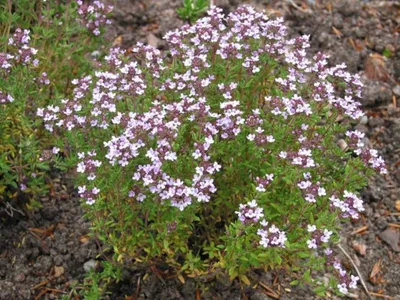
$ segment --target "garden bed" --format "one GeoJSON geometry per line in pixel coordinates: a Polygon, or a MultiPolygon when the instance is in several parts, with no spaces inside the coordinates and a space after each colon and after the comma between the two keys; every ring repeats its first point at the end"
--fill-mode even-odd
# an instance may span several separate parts
{"type": "MultiPolygon", "coordinates": [[[[266,9],[268,14],[284,17],[291,35],[311,34],[312,53],[321,51],[330,55],[332,63],[346,62],[351,72],[361,74],[365,85],[363,104],[366,114],[354,128],[367,133],[370,145],[379,151],[386,161],[389,174],[372,178],[368,187],[361,194],[365,203],[365,211],[360,221],[344,225],[341,243],[342,263],[354,272],[355,263],[369,291],[378,295],[400,300],[400,103],[400,25],[400,6],[393,1],[340,1],[304,1],[258,1],[250,3],[259,9],[266,9]],[[345,253],[351,257],[352,263],[345,253]]],[[[97,260],[107,259],[105,255],[98,257],[101,245],[87,236],[89,225],[83,216],[77,196],[67,175],[54,174],[51,193],[42,199],[43,208],[33,213],[25,212],[23,217],[18,211],[4,223],[0,223],[0,299],[58,299],[65,295],[73,294],[73,288],[83,284],[85,269],[98,266],[97,260]]],[[[240,285],[225,278],[208,278],[209,291],[200,293],[193,280],[186,279],[185,284],[177,278],[171,278],[166,270],[153,269],[124,270],[123,281],[110,287],[110,299],[201,299],[265,299],[272,299],[278,296],[282,299],[319,299],[310,289],[290,286],[289,279],[279,270],[268,273],[256,272],[249,274],[255,288],[240,285]]],[[[107,28],[106,37],[116,45],[127,48],[139,41],[164,49],[163,34],[184,24],[175,13],[182,2],[178,0],[120,1],[107,1],[114,5],[113,24],[107,28]]],[[[243,2],[222,0],[214,2],[229,12],[243,2]]],[[[365,288],[359,283],[359,289],[351,293],[354,298],[367,299],[365,288]]]]}

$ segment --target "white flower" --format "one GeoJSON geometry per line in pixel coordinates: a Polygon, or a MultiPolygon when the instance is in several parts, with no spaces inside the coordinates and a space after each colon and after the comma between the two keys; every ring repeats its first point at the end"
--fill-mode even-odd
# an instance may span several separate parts
{"type": "Polygon", "coordinates": [[[311,150],[302,148],[302,149],[299,150],[299,155],[304,156],[311,157],[312,155],[311,150]]]}
{"type": "Polygon", "coordinates": [[[338,284],[337,286],[340,292],[344,294],[347,294],[348,292],[348,291],[347,287],[345,283],[341,284],[338,284]]]}
{"type": "Polygon", "coordinates": [[[261,185],[261,184],[257,186],[256,189],[257,191],[261,192],[265,192],[266,190],[263,185],[261,185]]]}
{"type": "Polygon", "coordinates": [[[320,187],[318,189],[318,196],[325,196],[326,194],[326,190],[324,188],[320,187]]]}
{"type": "Polygon", "coordinates": [[[316,240],[314,239],[310,240],[307,240],[307,244],[309,249],[317,249],[317,247],[316,240]]]}
{"type": "Polygon", "coordinates": [[[249,134],[248,133],[247,138],[249,141],[254,141],[255,137],[255,135],[253,134],[249,134]]]}
{"type": "Polygon", "coordinates": [[[293,164],[297,165],[301,165],[302,163],[302,158],[300,157],[295,157],[292,162],[293,164]]]}
{"type": "Polygon", "coordinates": [[[305,199],[307,202],[314,203],[316,202],[315,196],[312,194],[307,194],[305,197],[305,199]]]}
{"type": "Polygon", "coordinates": [[[200,158],[201,157],[201,153],[199,149],[196,149],[192,154],[193,158],[196,159],[200,158]]]}
{"type": "Polygon", "coordinates": [[[328,243],[331,236],[332,235],[332,231],[330,231],[326,229],[324,230],[324,234],[325,235],[321,236],[321,241],[325,243],[328,243]]]}
{"type": "Polygon", "coordinates": [[[308,225],[308,230],[307,228],[308,232],[314,232],[316,229],[316,225],[308,225]]]}
{"type": "Polygon", "coordinates": [[[137,198],[137,201],[142,202],[143,202],[146,197],[147,196],[143,194],[139,194],[137,198]]]}
{"type": "Polygon", "coordinates": [[[354,289],[357,287],[357,282],[359,281],[359,277],[357,276],[355,276],[351,275],[351,283],[349,284],[349,288],[354,289]]]}
{"type": "Polygon", "coordinates": [[[95,202],[96,201],[92,198],[88,198],[86,201],[86,204],[91,205],[93,205],[95,202]]]}
{"type": "Polygon", "coordinates": [[[309,181],[300,181],[302,182],[298,183],[298,187],[303,190],[308,188],[313,184],[309,181]]]}
{"type": "Polygon", "coordinates": [[[170,151],[166,153],[165,158],[166,160],[175,161],[177,160],[177,156],[175,152],[170,151]]]}
{"type": "Polygon", "coordinates": [[[77,168],[77,172],[82,173],[84,173],[86,168],[85,164],[84,162],[80,162],[79,164],[78,162],[77,168]]]}
{"type": "Polygon", "coordinates": [[[256,130],[256,132],[260,134],[264,132],[264,130],[260,127],[259,126],[256,130]]]}

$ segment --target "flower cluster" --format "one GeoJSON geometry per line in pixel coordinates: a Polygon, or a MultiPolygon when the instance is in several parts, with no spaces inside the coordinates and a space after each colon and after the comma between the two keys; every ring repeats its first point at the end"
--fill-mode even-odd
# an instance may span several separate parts
{"type": "Polygon", "coordinates": [[[331,202],[331,207],[339,209],[341,217],[346,218],[350,217],[353,219],[358,219],[359,217],[359,213],[363,211],[364,211],[363,202],[363,201],[354,194],[345,190],[343,196],[343,200],[341,200],[335,196],[334,195],[329,198],[331,202]]]}
{"type": "MultiPolygon", "coordinates": [[[[13,68],[19,65],[24,65],[24,66],[33,64],[33,66],[38,66],[39,61],[33,57],[37,54],[37,50],[29,46],[30,40],[30,31],[17,28],[12,36],[8,39],[8,53],[4,53],[0,52],[0,75],[3,70],[4,77],[8,76],[13,68]]],[[[0,91],[0,104],[3,104],[13,102],[14,100],[13,96],[6,92],[0,91]]]]}
{"type": "Polygon", "coordinates": [[[14,56],[10,54],[4,53],[0,53],[0,68],[6,72],[6,73],[10,72],[11,69],[13,65],[13,62],[14,56]]]}
{"type": "Polygon", "coordinates": [[[307,240],[307,245],[309,249],[317,249],[320,245],[322,243],[328,243],[333,232],[326,229],[322,230],[316,228],[316,225],[308,225],[307,230],[307,231],[311,233],[311,239],[307,240]]]}
{"type": "Polygon", "coordinates": [[[326,189],[320,186],[320,182],[315,183],[315,184],[311,182],[311,174],[308,172],[303,174],[304,180],[299,181],[298,186],[302,191],[303,194],[306,201],[312,203],[316,203],[316,197],[319,196],[326,196],[326,189]]]}
{"type": "Polygon", "coordinates": [[[259,192],[264,192],[266,191],[266,187],[273,181],[274,175],[275,174],[267,174],[264,178],[256,177],[256,184],[257,182],[256,190],[259,192]]]}
{"type": "Polygon", "coordinates": [[[355,289],[357,286],[357,282],[359,281],[359,277],[357,276],[350,275],[342,266],[338,259],[333,255],[333,251],[329,248],[327,248],[324,252],[327,258],[327,262],[326,262],[328,266],[333,266],[334,269],[338,272],[339,278],[339,282],[337,286],[338,290],[342,293],[344,294],[348,294],[348,289],[355,289]]]}
{"type": "Polygon", "coordinates": [[[235,212],[238,216],[239,219],[243,224],[258,223],[260,219],[264,217],[263,210],[263,208],[259,207],[256,201],[257,200],[252,199],[254,200],[250,201],[246,204],[240,204],[239,209],[240,210],[235,212]]]}
{"type": "Polygon", "coordinates": [[[78,189],[78,193],[80,197],[86,201],[86,204],[91,205],[92,205],[95,203],[95,199],[97,198],[100,191],[101,190],[96,187],[91,188],[93,189],[88,190],[85,185],[83,186],[79,186],[78,189]]]}
{"type": "Polygon", "coordinates": [[[0,92],[0,104],[10,103],[14,101],[14,99],[10,94],[6,93],[6,94],[1,91],[0,92]]]}
{"type": "MultiPolygon", "coordinates": [[[[88,151],[87,155],[83,152],[78,153],[78,157],[81,161],[77,164],[77,172],[85,174],[88,181],[93,181],[96,177],[96,169],[102,165],[101,161],[94,159],[96,155],[96,151],[88,151]]],[[[85,185],[78,188],[78,192],[81,198],[86,200],[86,203],[90,205],[94,204],[97,197],[100,191],[100,189],[96,187],[90,188],[92,189],[87,189],[85,185]]],[[[54,148],[53,151],[54,154],[54,148]]]]}
{"type": "Polygon", "coordinates": [[[346,135],[349,141],[349,146],[355,148],[354,153],[358,155],[365,164],[370,166],[381,174],[387,174],[387,170],[384,161],[382,157],[378,155],[378,152],[374,149],[370,149],[363,141],[365,134],[359,131],[355,130],[356,131],[346,131],[346,135]]]}
{"type": "Polygon", "coordinates": [[[377,150],[373,149],[357,149],[354,153],[358,154],[365,164],[370,165],[373,169],[377,170],[380,174],[387,174],[388,172],[385,165],[385,162],[381,156],[379,156],[377,150]]]}
{"type": "Polygon", "coordinates": [[[4,63],[0,63],[4,69],[8,70],[11,64],[9,60],[13,59],[15,64],[22,63],[20,64],[26,65],[32,62],[34,66],[37,66],[39,62],[38,59],[33,58],[36,53],[37,53],[37,49],[29,47],[30,39],[30,30],[23,30],[17,27],[13,36],[9,38],[8,44],[11,49],[12,47],[12,54],[1,54],[2,57],[9,61],[5,63],[5,67],[3,65],[4,63]]]}
{"type": "Polygon", "coordinates": [[[259,235],[261,239],[260,241],[260,245],[266,248],[269,247],[276,247],[285,248],[285,243],[287,240],[286,234],[285,232],[280,230],[274,225],[268,226],[268,222],[264,220],[259,223],[262,225],[262,228],[257,230],[257,235],[259,235]]]}
{"type": "Polygon", "coordinates": [[[107,15],[112,11],[113,7],[111,6],[107,6],[103,3],[99,1],[94,1],[92,5],[84,4],[82,0],[78,0],[77,2],[79,6],[78,13],[82,19],[86,28],[96,36],[100,35],[100,27],[106,24],[110,24],[112,22],[107,19],[107,15]]]}
{"type": "Polygon", "coordinates": [[[59,106],[50,105],[45,108],[39,108],[37,112],[37,116],[42,117],[45,122],[45,126],[48,131],[53,132],[54,128],[54,124],[59,127],[63,127],[70,131],[71,130],[76,127],[83,127],[86,122],[86,116],[80,116],[75,114],[81,111],[82,107],[78,101],[85,96],[89,89],[89,85],[91,84],[91,76],[87,76],[79,80],[73,80],[71,83],[78,86],[73,89],[73,101],[66,99],[61,100],[63,106],[61,110],[59,106]]]}
{"type": "Polygon", "coordinates": [[[312,95],[315,101],[320,102],[324,99],[328,99],[329,103],[353,119],[358,119],[365,114],[360,110],[361,103],[355,99],[360,99],[363,85],[358,74],[351,74],[345,70],[346,66],[344,63],[328,68],[328,56],[318,52],[313,58],[315,64],[311,67],[312,71],[316,72],[321,80],[318,81],[313,84],[314,88],[312,95]],[[338,80],[344,84],[344,97],[337,97],[334,86],[332,81],[324,80],[328,78],[338,80]]]}
{"type": "Polygon", "coordinates": [[[57,106],[50,105],[46,107],[48,108],[39,108],[37,112],[37,116],[42,117],[45,123],[45,127],[48,131],[53,132],[53,127],[52,123],[49,122],[56,120],[57,120],[57,114],[59,111],[59,107],[57,106]]]}
{"type": "Polygon", "coordinates": [[[78,153],[79,160],[80,158],[82,161],[78,163],[77,168],[77,172],[79,173],[83,173],[88,174],[87,179],[87,180],[91,181],[95,179],[96,177],[95,173],[97,168],[101,166],[102,162],[98,160],[92,159],[92,158],[96,156],[96,152],[92,151],[93,152],[88,152],[88,156],[86,156],[84,152],[78,153]]]}
{"type": "MultiPolygon", "coordinates": [[[[111,69],[110,71],[97,71],[94,77],[90,76],[72,80],[74,87],[72,99],[64,99],[61,106],[49,106],[38,110],[37,115],[43,118],[46,123],[47,130],[53,130],[54,126],[64,128],[70,131],[75,128],[83,128],[88,127],[106,129],[113,124],[127,126],[129,120],[134,114],[124,114],[117,110],[117,104],[130,97],[139,96],[143,95],[148,86],[147,81],[144,77],[142,68],[135,62],[124,63],[122,60],[125,51],[115,47],[105,59],[111,69]],[[90,99],[90,111],[82,110],[83,104],[88,96],[90,99]]],[[[146,67],[154,67],[157,69],[163,69],[162,62],[160,58],[160,51],[151,47],[141,45],[132,50],[140,56],[143,52],[145,56],[146,67]]],[[[137,106],[136,100],[133,106],[137,106]]],[[[157,76],[157,72],[152,75],[157,76]]]]}
{"type": "Polygon", "coordinates": [[[42,72],[42,73],[39,79],[39,83],[43,85],[49,85],[50,83],[50,79],[49,81],[48,74],[46,72],[42,72]]]}
{"type": "Polygon", "coordinates": [[[17,28],[12,36],[8,39],[8,53],[4,53],[0,52],[0,70],[3,70],[7,75],[14,66],[20,65],[27,65],[31,63],[35,66],[38,66],[39,61],[33,57],[36,55],[37,51],[36,49],[29,46],[30,40],[30,30],[22,30],[21,28],[17,28]]]}

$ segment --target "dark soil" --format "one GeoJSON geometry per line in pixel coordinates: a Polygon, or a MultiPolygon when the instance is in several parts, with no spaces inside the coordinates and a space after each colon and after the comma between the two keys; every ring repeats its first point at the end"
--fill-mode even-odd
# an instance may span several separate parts
{"type": "MultiPolygon", "coordinates": [[[[360,222],[344,224],[341,247],[348,253],[358,269],[369,291],[400,300],[400,211],[394,206],[400,199],[400,116],[400,97],[400,4],[396,1],[358,1],[354,0],[318,1],[279,1],[257,0],[249,3],[273,16],[284,16],[290,31],[290,35],[310,34],[313,53],[321,51],[331,55],[331,64],[345,62],[351,71],[361,75],[365,84],[363,103],[366,114],[355,127],[367,134],[369,144],[383,155],[388,165],[389,175],[372,177],[367,189],[362,192],[366,210],[360,222]]],[[[15,217],[0,221],[0,299],[58,299],[70,293],[72,287],[83,282],[85,269],[96,265],[96,258],[100,251],[98,244],[87,237],[89,224],[84,218],[77,199],[67,175],[53,180],[54,192],[42,199],[43,207],[31,216],[20,216],[17,212],[15,217]]],[[[117,45],[128,48],[138,41],[148,43],[161,49],[166,48],[161,36],[184,23],[177,18],[176,9],[180,4],[181,0],[106,0],[115,6],[112,25],[108,28],[107,37],[117,45]]],[[[225,278],[209,278],[209,291],[201,293],[201,299],[271,299],[260,281],[269,287],[283,299],[318,299],[309,288],[292,287],[288,284],[291,279],[278,272],[269,273],[254,273],[248,275],[257,288],[245,287],[241,288],[238,282],[231,283],[225,278]]],[[[125,270],[122,282],[111,287],[110,299],[196,299],[197,285],[189,278],[184,285],[177,279],[160,279],[152,272],[144,270],[125,270]]],[[[244,1],[220,0],[213,2],[228,12],[244,1]]],[[[352,298],[369,299],[361,283],[358,290],[353,291],[352,298]]],[[[341,250],[337,248],[337,253],[341,255],[343,264],[355,272],[351,262],[341,250]]]]}
{"type": "Polygon", "coordinates": [[[72,180],[65,175],[61,178],[52,178],[53,191],[50,195],[41,199],[43,207],[34,214],[23,217],[14,212],[14,216],[0,222],[0,299],[5,300],[10,299],[57,299],[63,293],[69,292],[70,286],[82,280],[84,275],[84,264],[95,257],[99,253],[99,249],[94,242],[87,237],[89,225],[85,220],[77,197],[73,191],[72,180]]]}

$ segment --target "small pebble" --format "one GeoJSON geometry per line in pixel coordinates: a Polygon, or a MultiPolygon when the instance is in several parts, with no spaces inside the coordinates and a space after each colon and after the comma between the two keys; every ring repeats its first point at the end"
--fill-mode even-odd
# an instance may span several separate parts
{"type": "Polygon", "coordinates": [[[381,230],[382,230],[386,229],[388,224],[386,218],[381,216],[381,217],[378,218],[375,223],[376,223],[377,228],[381,230]]]}
{"type": "Polygon", "coordinates": [[[149,33],[146,38],[147,42],[150,46],[152,46],[156,48],[159,46],[160,41],[161,40],[157,38],[154,34],[150,33],[149,33]]]}
{"type": "Polygon", "coordinates": [[[23,282],[25,279],[25,274],[23,273],[21,273],[15,276],[15,281],[19,282],[23,282]]]}
{"type": "Polygon", "coordinates": [[[392,90],[393,94],[396,96],[400,97],[400,85],[396,85],[392,90]]]}
{"type": "Polygon", "coordinates": [[[84,263],[83,267],[86,272],[89,272],[91,268],[92,269],[95,269],[96,265],[96,261],[93,259],[90,260],[84,263]]]}
{"type": "Polygon", "coordinates": [[[359,124],[364,125],[368,124],[368,116],[364,115],[360,118],[359,124]]]}
{"type": "Polygon", "coordinates": [[[61,266],[63,262],[63,257],[60,255],[58,255],[54,257],[54,262],[56,266],[61,266]]]}
{"type": "Polygon", "coordinates": [[[96,50],[92,52],[91,55],[93,58],[97,58],[100,57],[101,54],[100,51],[96,50]]]}
{"type": "Polygon", "coordinates": [[[341,148],[339,149],[346,150],[348,147],[348,145],[346,141],[342,139],[338,140],[337,145],[341,148]]]}
{"type": "Polygon", "coordinates": [[[399,244],[400,240],[400,232],[398,232],[394,229],[390,228],[387,228],[387,229],[379,234],[379,237],[389,245],[390,245],[395,252],[400,252],[400,248],[399,244]]]}

